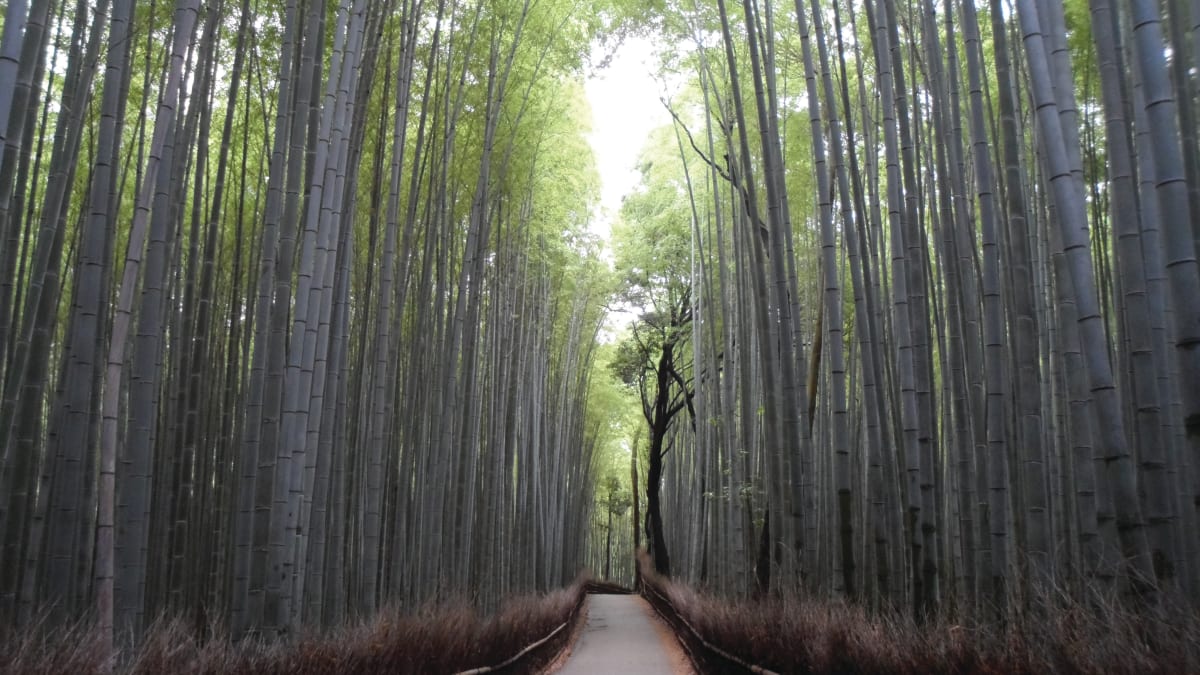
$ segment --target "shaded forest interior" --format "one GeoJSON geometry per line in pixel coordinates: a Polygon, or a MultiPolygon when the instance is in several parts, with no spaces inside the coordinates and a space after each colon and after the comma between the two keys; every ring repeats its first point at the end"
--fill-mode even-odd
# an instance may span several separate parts
{"type": "MultiPolygon", "coordinates": [[[[1181,619],[1185,632],[1200,625],[1200,10],[1198,0],[384,0],[7,0],[0,42],[0,642],[78,624],[94,632],[99,663],[124,663],[162,629],[161,616],[232,642],[306,635],[457,600],[491,615],[518,598],[567,588],[582,569],[633,586],[634,549],[645,544],[655,572],[735,607],[758,601],[786,609],[817,598],[918,625],[1040,626],[1063,607],[1181,619]],[[601,212],[584,84],[629,38],[654,40],[671,123],[644,139],[637,185],[614,214],[601,212]]],[[[546,617],[563,617],[563,594],[546,601],[546,617]]]]}

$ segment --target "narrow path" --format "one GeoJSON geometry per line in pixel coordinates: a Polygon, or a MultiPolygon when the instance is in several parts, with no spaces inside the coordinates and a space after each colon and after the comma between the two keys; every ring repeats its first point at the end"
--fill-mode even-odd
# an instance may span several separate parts
{"type": "Polygon", "coordinates": [[[636,595],[596,595],[588,596],[587,623],[580,636],[571,648],[571,653],[564,666],[556,672],[560,675],[590,675],[611,674],[632,675],[677,675],[693,672],[687,659],[670,630],[657,616],[645,600],[636,595]]]}

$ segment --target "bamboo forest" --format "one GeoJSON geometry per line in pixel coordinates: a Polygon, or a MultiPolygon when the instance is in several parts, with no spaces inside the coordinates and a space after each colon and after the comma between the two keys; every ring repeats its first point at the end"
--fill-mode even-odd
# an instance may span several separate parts
{"type": "Polygon", "coordinates": [[[0,0],[0,673],[548,672],[583,655],[601,594],[625,593],[678,641],[695,672],[896,673],[1200,673],[1200,0],[0,0]],[[658,122],[616,134],[632,151],[631,186],[610,205],[594,132],[618,107],[638,105],[658,122]],[[628,80],[599,108],[587,89],[634,43],[649,45],[647,101],[628,80]]]}

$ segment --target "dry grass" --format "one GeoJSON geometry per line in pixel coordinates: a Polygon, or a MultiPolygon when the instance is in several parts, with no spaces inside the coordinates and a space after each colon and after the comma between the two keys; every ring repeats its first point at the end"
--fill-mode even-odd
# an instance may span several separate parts
{"type": "MultiPolygon", "coordinates": [[[[368,622],[319,633],[310,631],[286,641],[245,640],[235,644],[221,633],[203,639],[183,621],[165,621],[152,626],[138,652],[122,660],[115,672],[133,675],[225,675],[297,675],[399,673],[450,673],[502,663],[528,645],[538,641],[570,618],[585,592],[582,579],[568,588],[544,595],[513,598],[490,617],[482,616],[464,603],[428,608],[409,615],[387,610],[368,622]]],[[[86,674],[106,672],[97,656],[95,633],[88,626],[80,624],[63,631],[49,631],[43,625],[0,639],[0,675],[86,674]]],[[[501,672],[535,672],[554,657],[571,631],[566,628],[548,643],[501,672]]]]}
{"type": "Polygon", "coordinates": [[[783,673],[926,674],[1040,674],[1046,673],[1144,675],[1200,672],[1200,618],[1195,611],[1176,607],[1148,612],[1127,611],[1113,604],[1089,607],[1065,602],[1039,617],[1008,626],[931,621],[919,625],[904,617],[874,615],[862,608],[832,601],[728,600],[699,593],[680,584],[658,578],[643,568],[643,581],[668,598],[674,610],[708,642],[747,662],[783,673]]]}
{"type": "Polygon", "coordinates": [[[0,626],[0,674],[56,675],[60,673],[79,673],[83,675],[100,672],[101,666],[96,657],[98,650],[98,635],[83,621],[55,630],[49,628],[44,614],[30,626],[16,635],[0,626]]]}

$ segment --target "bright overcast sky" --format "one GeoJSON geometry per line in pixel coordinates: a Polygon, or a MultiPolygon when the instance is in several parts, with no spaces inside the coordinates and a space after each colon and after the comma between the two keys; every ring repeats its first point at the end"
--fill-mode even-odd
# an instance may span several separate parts
{"type": "Polygon", "coordinates": [[[634,190],[639,178],[635,166],[638,155],[651,129],[671,123],[670,118],[660,103],[661,86],[654,76],[656,59],[651,40],[640,37],[630,37],[625,40],[608,66],[596,72],[585,82],[585,93],[592,109],[593,127],[589,140],[594,153],[601,182],[601,211],[593,221],[591,231],[607,240],[612,220],[619,210],[622,197],[634,190]]]}
{"type": "MultiPolygon", "coordinates": [[[[601,199],[599,211],[593,218],[589,229],[607,243],[613,220],[619,211],[622,198],[634,190],[641,178],[635,168],[638,156],[650,132],[655,128],[669,124],[672,120],[661,104],[662,85],[654,76],[657,62],[651,40],[640,37],[630,37],[625,40],[607,67],[594,73],[585,83],[585,92],[592,110],[592,131],[589,136],[601,183],[601,199]]],[[[601,338],[605,341],[615,340],[625,325],[632,321],[634,314],[626,309],[611,308],[601,338]]],[[[596,53],[593,59],[598,59],[603,55],[596,53]]]]}

